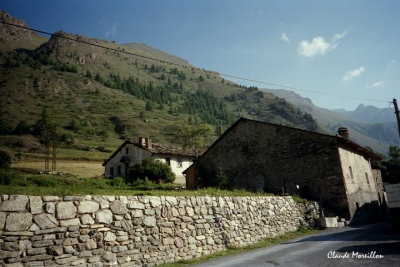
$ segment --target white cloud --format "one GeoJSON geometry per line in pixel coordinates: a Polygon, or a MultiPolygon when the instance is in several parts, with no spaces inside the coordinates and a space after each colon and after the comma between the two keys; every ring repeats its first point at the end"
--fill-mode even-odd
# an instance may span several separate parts
{"type": "Polygon", "coordinates": [[[346,81],[350,80],[355,77],[360,75],[361,73],[365,71],[365,70],[364,66],[362,66],[357,69],[350,71],[346,72],[342,78],[342,81],[346,81]]]}
{"type": "Polygon", "coordinates": [[[117,29],[118,25],[119,27],[119,22],[117,22],[112,26],[111,30],[108,30],[105,32],[105,36],[108,37],[111,35],[114,35],[116,33],[117,29]]]}
{"type": "Polygon", "coordinates": [[[334,34],[330,41],[326,41],[324,37],[318,36],[320,37],[315,37],[311,40],[313,41],[305,40],[301,41],[299,44],[298,50],[298,54],[303,56],[310,57],[320,54],[322,55],[329,51],[336,49],[339,43],[337,42],[341,39],[347,34],[347,30],[346,32],[334,34]]]}
{"type": "Polygon", "coordinates": [[[348,31],[346,31],[340,34],[335,34],[332,39],[332,42],[335,42],[345,37],[346,36],[348,31]]]}
{"type": "Polygon", "coordinates": [[[384,87],[385,84],[384,81],[378,81],[376,82],[375,82],[371,85],[374,87],[384,87]]]}
{"type": "Polygon", "coordinates": [[[290,40],[284,31],[281,35],[281,39],[286,42],[290,42],[290,40]]]}

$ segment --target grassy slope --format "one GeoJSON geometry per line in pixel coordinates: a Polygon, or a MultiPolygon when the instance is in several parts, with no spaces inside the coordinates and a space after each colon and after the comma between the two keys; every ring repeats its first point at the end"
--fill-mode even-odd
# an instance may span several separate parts
{"type": "MultiPolygon", "coordinates": [[[[160,73],[152,73],[144,68],[146,64],[149,68],[151,62],[146,62],[142,60],[97,48],[76,43],[72,44],[65,40],[58,42],[51,39],[49,43],[41,47],[39,51],[45,51],[52,56],[58,59],[78,66],[78,73],[72,73],[56,71],[47,66],[41,66],[40,71],[24,65],[11,68],[1,68],[2,77],[1,81],[3,89],[1,104],[5,108],[2,118],[10,122],[13,127],[21,120],[27,120],[31,125],[38,119],[43,107],[47,107],[53,121],[64,127],[70,122],[71,118],[94,125],[98,131],[108,130],[111,138],[116,137],[111,130],[108,118],[114,115],[118,116],[129,125],[131,125],[130,134],[134,136],[147,135],[158,137],[159,141],[172,142],[172,138],[168,139],[167,134],[169,128],[180,120],[188,120],[187,113],[176,116],[168,114],[166,110],[155,110],[146,114],[150,123],[144,123],[142,119],[138,118],[139,113],[144,110],[145,101],[120,91],[108,88],[91,79],[87,79],[83,76],[88,70],[92,73],[99,73],[105,78],[111,73],[118,73],[122,78],[132,76],[146,83],[150,81],[159,86],[165,82],[159,79],[160,73]],[[39,87],[35,90],[32,85],[34,79],[39,80],[39,87]],[[77,64],[80,60],[83,64],[77,64]]],[[[184,88],[188,90],[209,90],[219,97],[223,97],[243,92],[246,90],[228,81],[222,84],[222,80],[219,76],[194,69],[177,68],[186,74],[186,80],[182,81],[184,88]],[[197,78],[201,75],[206,78],[202,82],[197,78]]],[[[227,102],[228,108],[238,116],[257,117],[263,117],[268,118],[268,104],[276,99],[268,94],[264,94],[264,100],[252,99],[250,92],[245,99],[233,103],[227,102]],[[258,105],[263,114],[257,115],[252,109],[253,105],[258,105]]],[[[133,48],[98,40],[98,42],[116,48],[129,50],[138,54],[143,53],[133,48]]],[[[166,64],[158,64],[167,70],[163,73],[173,82],[177,81],[176,75],[170,74],[166,64]]],[[[93,138],[85,138],[81,142],[90,142],[93,138]]],[[[116,141],[111,141],[114,148],[116,141]]],[[[282,120],[290,124],[289,120],[282,120]]]]}
{"type": "MultiPolygon", "coordinates": [[[[32,35],[32,41],[14,40],[0,46],[0,52],[5,56],[0,59],[0,118],[14,127],[23,120],[32,125],[39,119],[43,109],[46,108],[50,122],[58,125],[57,130],[58,138],[66,133],[74,136],[75,144],[71,146],[58,141],[57,158],[67,160],[87,160],[102,161],[112,153],[93,150],[101,146],[110,151],[116,149],[122,142],[120,135],[114,133],[114,127],[109,118],[116,115],[127,126],[125,138],[136,139],[140,136],[151,136],[154,142],[176,143],[175,133],[181,121],[187,121],[191,115],[183,113],[168,114],[168,104],[161,110],[157,106],[151,111],[144,111],[146,100],[141,99],[117,89],[111,89],[96,81],[93,77],[98,73],[106,80],[112,74],[118,74],[123,80],[131,76],[144,84],[152,82],[154,86],[163,86],[168,80],[172,83],[182,83],[184,90],[194,93],[199,90],[212,92],[217,98],[224,100],[228,110],[237,118],[242,116],[306,129],[310,125],[295,108],[270,94],[243,87],[223,79],[215,73],[194,68],[185,60],[163,52],[143,44],[129,44],[123,45],[102,40],[60,33],[73,38],[145,56],[173,62],[185,66],[177,66],[150,60],[54,37],[49,39],[36,35],[32,35]],[[21,48],[31,50],[37,47],[37,52],[48,54],[53,59],[76,67],[77,72],[57,71],[50,65],[42,65],[36,68],[25,64],[10,67],[5,65],[7,57],[11,55],[9,50],[21,48]],[[73,119],[81,124],[78,130],[71,130],[67,127],[73,119]],[[178,75],[170,72],[175,68],[186,76],[185,80],[179,79],[178,75]],[[153,65],[162,70],[152,73],[149,68],[153,65]],[[235,100],[224,99],[233,95],[237,96],[235,100]],[[85,77],[88,71],[92,74],[92,78],[85,77]],[[144,112],[145,120],[139,116],[144,112]],[[161,80],[163,74],[165,79],[161,80]]],[[[21,155],[26,159],[42,159],[44,154],[34,154],[24,151],[21,155]]],[[[18,152],[16,145],[0,141],[0,148],[18,152]]],[[[174,95],[177,100],[173,103],[176,107],[183,101],[181,95],[174,95]]],[[[207,142],[212,143],[217,137],[216,132],[207,142]]],[[[223,131],[231,125],[226,124],[222,126],[223,131]]]]}

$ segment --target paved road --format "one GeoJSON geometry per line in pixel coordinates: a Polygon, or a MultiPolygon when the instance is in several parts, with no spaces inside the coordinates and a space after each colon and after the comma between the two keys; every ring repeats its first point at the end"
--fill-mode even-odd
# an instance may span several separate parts
{"type": "Polygon", "coordinates": [[[230,267],[281,266],[377,266],[400,266],[400,234],[392,231],[389,223],[380,223],[377,224],[331,230],[326,230],[318,234],[291,240],[280,244],[214,260],[213,260],[194,266],[199,267],[230,267]]]}

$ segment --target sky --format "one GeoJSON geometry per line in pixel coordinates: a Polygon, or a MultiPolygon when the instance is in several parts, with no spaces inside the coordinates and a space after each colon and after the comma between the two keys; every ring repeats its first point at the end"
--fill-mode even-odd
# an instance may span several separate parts
{"type": "MultiPolygon", "coordinates": [[[[120,43],[143,43],[187,60],[196,67],[259,81],[286,86],[303,90],[292,90],[304,97],[310,98],[316,105],[330,109],[342,108],[353,111],[360,103],[383,108],[389,107],[389,102],[396,98],[400,101],[400,1],[394,0],[338,0],[332,1],[314,0],[201,0],[116,0],[112,1],[96,0],[34,0],[0,0],[0,8],[15,17],[24,20],[30,27],[49,32],[63,31],[95,38],[99,38],[120,43]]],[[[239,80],[233,80],[244,85],[275,89],[288,89],[287,87],[275,86],[239,80]]]]}

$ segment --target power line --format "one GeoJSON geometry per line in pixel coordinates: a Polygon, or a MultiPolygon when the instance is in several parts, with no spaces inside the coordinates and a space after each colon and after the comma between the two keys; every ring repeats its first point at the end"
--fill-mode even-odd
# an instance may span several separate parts
{"type": "Polygon", "coordinates": [[[8,25],[13,26],[27,30],[33,31],[52,36],[52,37],[61,38],[68,40],[74,41],[76,42],[94,46],[100,48],[102,48],[110,50],[117,52],[128,54],[134,56],[143,58],[160,62],[174,65],[186,68],[189,67],[189,66],[168,61],[137,54],[132,52],[126,51],[105,46],[98,44],[87,42],[82,40],[76,39],[61,35],[58,33],[51,33],[31,28],[18,25],[2,21],[0,21],[2,23],[8,25]]]}
{"type": "Polygon", "coordinates": [[[105,46],[98,44],[87,42],[82,40],[76,39],[61,35],[58,33],[51,33],[27,27],[6,22],[2,20],[1,23],[12,26],[48,35],[55,37],[73,41],[84,44],[106,49],[113,51],[130,55],[146,59],[181,67],[185,68],[189,68],[196,69],[202,71],[236,79],[246,81],[278,87],[281,87],[276,89],[284,88],[291,89],[296,91],[300,91],[319,94],[344,98],[361,100],[375,102],[383,103],[387,103],[387,101],[361,97],[350,96],[331,93],[301,88],[274,83],[257,80],[238,76],[222,73],[214,71],[209,71],[195,67],[172,62],[164,60],[142,55],[127,51],[113,48],[105,46]]]}
{"type": "Polygon", "coordinates": [[[326,92],[317,91],[295,87],[289,86],[273,83],[261,81],[256,80],[237,76],[227,74],[219,73],[218,72],[219,75],[233,78],[243,80],[249,81],[262,84],[273,86],[286,88],[298,91],[302,91],[307,92],[319,94],[332,96],[346,98],[353,99],[370,101],[387,103],[388,101],[366,98],[350,96],[343,95],[326,92]]]}

